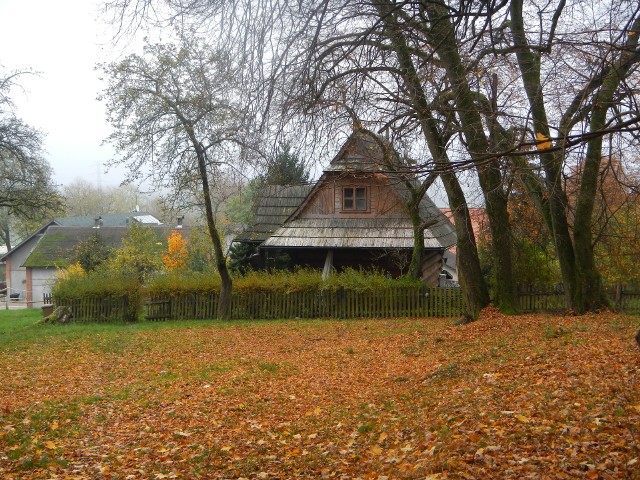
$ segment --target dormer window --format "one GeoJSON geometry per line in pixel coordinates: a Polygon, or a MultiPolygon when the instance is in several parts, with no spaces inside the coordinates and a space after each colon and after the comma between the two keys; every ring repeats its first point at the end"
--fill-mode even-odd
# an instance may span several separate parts
{"type": "Polygon", "coordinates": [[[343,210],[348,211],[367,211],[368,209],[367,187],[345,187],[343,190],[343,210]]]}

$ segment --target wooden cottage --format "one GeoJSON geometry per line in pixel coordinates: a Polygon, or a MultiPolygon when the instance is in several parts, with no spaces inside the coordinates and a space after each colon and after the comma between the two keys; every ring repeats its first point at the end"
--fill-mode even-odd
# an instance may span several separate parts
{"type": "MultiPolygon", "coordinates": [[[[326,275],[332,267],[338,270],[348,267],[379,268],[396,277],[406,273],[413,247],[413,229],[406,205],[409,195],[406,185],[384,165],[380,144],[369,131],[355,130],[329,165],[315,185],[292,187],[270,187],[256,202],[256,223],[235,240],[259,243],[261,253],[267,257],[278,251],[288,253],[294,265],[323,268],[326,275]]],[[[425,231],[425,251],[422,276],[424,282],[433,285],[437,283],[441,270],[443,252],[456,242],[454,227],[426,195],[419,206],[422,220],[432,219],[436,222],[425,231]]]]}

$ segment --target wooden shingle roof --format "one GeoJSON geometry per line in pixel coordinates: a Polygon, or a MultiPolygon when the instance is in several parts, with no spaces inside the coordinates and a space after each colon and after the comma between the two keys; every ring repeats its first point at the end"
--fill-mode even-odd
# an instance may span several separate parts
{"type": "MultiPolygon", "coordinates": [[[[409,219],[380,218],[357,219],[349,218],[324,218],[320,219],[298,218],[288,222],[263,243],[262,247],[273,248],[356,248],[379,249],[411,249],[413,245],[413,228],[409,219]]],[[[447,243],[451,240],[446,223],[425,231],[424,245],[426,249],[442,249],[448,247],[447,243]],[[435,236],[442,230],[446,232],[444,237],[435,236]]]]}
{"type": "Polygon", "coordinates": [[[299,185],[291,186],[267,185],[262,189],[260,194],[256,199],[254,204],[255,216],[254,224],[235,238],[234,241],[251,242],[262,242],[268,238],[274,232],[283,225],[292,212],[301,204],[313,187],[313,185],[299,185]]]}
{"type": "Polygon", "coordinates": [[[388,170],[383,161],[383,150],[382,146],[384,141],[379,137],[376,139],[374,134],[365,130],[360,129],[354,131],[347,140],[325,170],[325,172],[363,172],[384,171],[388,170]]]}
{"type": "MultiPolygon", "coordinates": [[[[345,178],[363,173],[365,177],[377,176],[386,180],[391,195],[397,195],[404,205],[409,198],[410,193],[405,182],[400,179],[396,172],[402,165],[391,168],[383,162],[385,150],[397,163],[398,157],[385,140],[366,130],[355,130],[331,162],[315,185],[299,187],[271,187],[265,190],[256,203],[256,224],[238,237],[236,241],[263,242],[261,246],[268,248],[352,248],[409,249],[413,247],[413,230],[409,215],[405,212],[397,216],[389,216],[353,218],[327,217],[311,218],[304,215],[305,208],[321,190],[324,184],[338,178],[345,178]]],[[[425,231],[425,249],[446,249],[456,243],[455,228],[426,194],[420,204],[420,214],[423,221],[428,219],[434,223],[425,231]]]]}

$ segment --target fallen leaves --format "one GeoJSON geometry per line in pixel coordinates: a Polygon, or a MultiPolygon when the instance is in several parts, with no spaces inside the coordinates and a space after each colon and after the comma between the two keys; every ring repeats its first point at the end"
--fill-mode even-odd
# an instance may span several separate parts
{"type": "Polygon", "coordinates": [[[350,478],[372,479],[399,478],[631,478],[640,476],[640,450],[636,442],[640,420],[640,357],[632,340],[638,320],[611,314],[564,317],[537,315],[510,317],[488,308],[479,321],[455,328],[440,319],[199,324],[196,328],[175,323],[131,333],[121,330],[63,340],[52,339],[0,354],[0,476],[7,479],[52,478],[350,478]]]}

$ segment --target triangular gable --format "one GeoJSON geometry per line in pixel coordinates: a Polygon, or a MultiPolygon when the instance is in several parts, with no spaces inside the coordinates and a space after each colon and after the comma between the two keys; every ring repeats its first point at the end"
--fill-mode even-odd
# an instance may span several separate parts
{"type": "Polygon", "coordinates": [[[340,173],[347,174],[357,172],[381,172],[386,171],[383,160],[383,152],[379,142],[374,138],[375,134],[363,129],[357,129],[352,132],[313,187],[309,192],[306,197],[294,211],[289,216],[284,223],[294,219],[303,211],[309,202],[323,186],[329,176],[333,176],[340,173]]]}
{"type": "Polygon", "coordinates": [[[35,232],[19,243],[6,253],[0,257],[0,262],[5,262],[7,258],[8,258],[18,251],[26,244],[32,240],[35,236],[42,235],[51,225],[57,225],[56,221],[51,221],[41,227],[35,232]]]}

